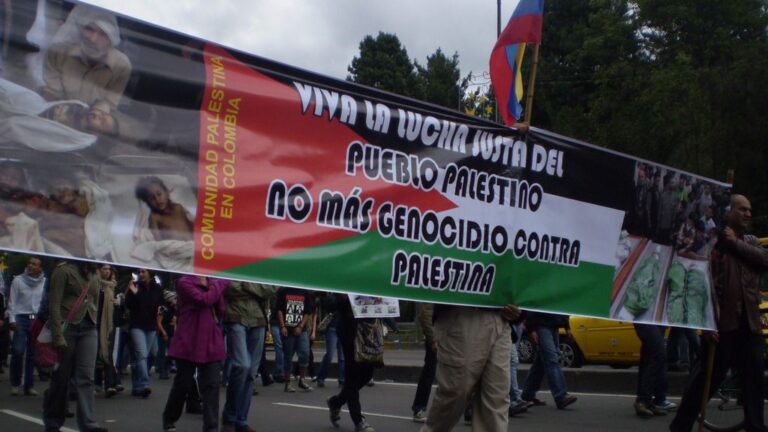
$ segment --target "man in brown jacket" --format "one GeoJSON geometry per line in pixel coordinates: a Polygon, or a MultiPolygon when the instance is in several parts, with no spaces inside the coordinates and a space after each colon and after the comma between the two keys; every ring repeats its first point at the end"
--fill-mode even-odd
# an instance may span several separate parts
{"type": "MultiPolygon", "coordinates": [[[[733,195],[725,227],[710,257],[710,262],[715,291],[717,320],[717,332],[705,334],[703,352],[707,351],[711,345],[715,344],[715,354],[710,391],[710,397],[720,384],[729,368],[733,368],[741,379],[746,431],[766,431],[763,412],[763,346],[759,308],[760,297],[759,286],[761,273],[768,271],[768,253],[759,246],[756,237],[744,235],[753,215],[750,201],[744,195],[733,195]]],[[[699,414],[704,384],[706,380],[706,364],[700,359],[691,373],[691,378],[676,416],[670,426],[670,431],[690,431],[699,414]]]]}

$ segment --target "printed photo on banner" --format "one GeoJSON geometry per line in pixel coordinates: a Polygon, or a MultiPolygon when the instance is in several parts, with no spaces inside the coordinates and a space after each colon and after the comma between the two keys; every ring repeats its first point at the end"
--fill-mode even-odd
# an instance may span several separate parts
{"type": "Polygon", "coordinates": [[[355,318],[395,318],[400,316],[399,300],[395,298],[379,297],[354,294],[349,294],[350,302],[355,318]]]}
{"type": "Polygon", "coordinates": [[[156,29],[148,32],[106,10],[83,4],[57,2],[37,18],[44,35],[39,52],[16,51],[13,45],[3,51],[0,69],[0,248],[82,258],[179,271],[192,271],[194,219],[197,211],[197,171],[198,127],[200,102],[204,77],[201,57],[187,41],[177,38],[158,51],[153,43],[163,32],[156,29]],[[167,69],[166,77],[157,77],[157,68],[167,69]]]}
{"type": "Polygon", "coordinates": [[[635,169],[633,201],[616,252],[617,261],[612,296],[611,318],[639,322],[652,322],[701,328],[715,328],[714,313],[708,257],[716,242],[719,228],[723,226],[730,195],[727,187],[644,162],[638,162],[635,169]]]}

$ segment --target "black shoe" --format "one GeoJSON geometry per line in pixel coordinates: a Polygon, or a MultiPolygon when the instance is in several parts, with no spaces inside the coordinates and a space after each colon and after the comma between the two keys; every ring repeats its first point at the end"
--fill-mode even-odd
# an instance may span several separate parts
{"type": "Polygon", "coordinates": [[[75,414],[71,411],[68,408],[65,415],[66,418],[73,418],[75,414]]]}
{"type": "Polygon", "coordinates": [[[106,398],[110,398],[116,395],[118,392],[115,388],[111,387],[109,388],[107,388],[105,392],[105,396],[106,398]]]}
{"type": "Polygon", "coordinates": [[[133,392],[132,391],[132,396],[136,397],[140,397],[145,399],[149,397],[152,392],[151,388],[144,388],[144,389],[133,392]]]}
{"type": "Polygon", "coordinates": [[[558,409],[564,409],[568,406],[576,402],[577,401],[577,397],[572,395],[566,394],[556,403],[558,409]]]}
{"type": "Polygon", "coordinates": [[[167,432],[174,432],[176,431],[176,427],[175,424],[171,423],[164,423],[163,426],[163,430],[167,432]]]}
{"type": "Polygon", "coordinates": [[[335,408],[332,403],[333,396],[328,398],[326,402],[329,410],[329,417],[331,424],[335,427],[339,427],[340,416],[341,408],[335,408]]]}
{"type": "Polygon", "coordinates": [[[119,392],[123,392],[125,388],[121,384],[117,384],[115,387],[115,389],[119,394],[119,392]]]}
{"type": "Polygon", "coordinates": [[[269,386],[275,382],[273,378],[269,375],[267,374],[263,374],[262,377],[262,383],[264,387],[265,387],[269,386]]]}

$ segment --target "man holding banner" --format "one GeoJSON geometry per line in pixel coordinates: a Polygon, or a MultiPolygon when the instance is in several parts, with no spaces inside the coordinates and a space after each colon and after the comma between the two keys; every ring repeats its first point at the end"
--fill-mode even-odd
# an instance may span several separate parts
{"type": "Polygon", "coordinates": [[[437,305],[434,312],[434,338],[437,345],[437,370],[435,379],[438,386],[421,432],[440,432],[452,430],[464,410],[468,400],[476,388],[478,393],[473,399],[472,430],[476,432],[506,431],[508,426],[511,343],[511,329],[509,322],[516,320],[522,312],[514,305],[508,305],[501,309],[437,305]]]}
{"type": "Polygon", "coordinates": [[[704,352],[714,350],[714,360],[712,364],[705,364],[701,356],[693,370],[677,414],[670,426],[672,432],[690,431],[699,414],[707,376],[711,371],[711,383],[707,399],[712,396],[730,367],[735,370],[741,381],[746,431],[765,431],[763,407],[763,340],[759,307],[760,299],[760,275],[768,269],[768,253],[759,246],[754,236],[745,235],[745,231],[752,219],[752,209],[749,200],[744,195],[733,195],[725,227],[710,257],[711,267],[718,307],[717,332],[707,333],[703,344],[704,352]]]}

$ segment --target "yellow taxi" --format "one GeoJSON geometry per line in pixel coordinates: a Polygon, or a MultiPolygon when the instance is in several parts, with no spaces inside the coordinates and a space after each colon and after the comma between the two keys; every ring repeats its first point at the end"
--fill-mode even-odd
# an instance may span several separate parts
{"type": "Polygon", "coordinates": [[[572,367],[579,367],[586,363],[605,364],[617,367],[627,367],[639,364],[641,347],[640,341],[631,322],[614,321],[596,318],[576,317],[570,317],[570,324],[573,338],[569,339],[563,335],[560,340],[561,362],[563,366],[572,367]]]}
{"type": "MultiPolygon", "coordinates": [[[[561,365],[565,367],[580,367],[585,364],[606,364],[614,367],[621,368],[639,364],[640,356],[640,341],[631,322],[612,321],[603,319],[582,317],[570,317],[570,323],[573,339],[569,338],[561,331],[559,348],[561,365]]],[[[528,335],[524,334],[518,346],[520,361],[524,363],[532,362],[535,356],[535,349],[528,335]]]]}

